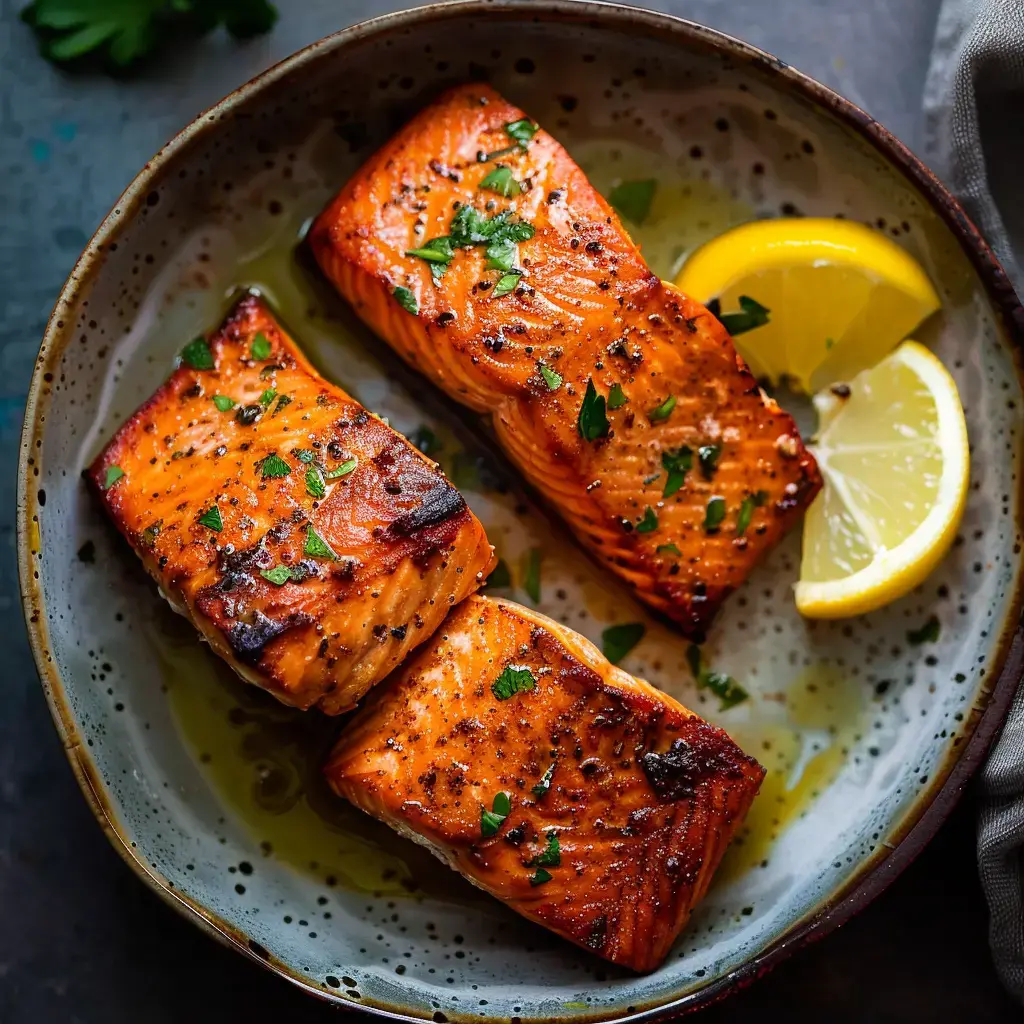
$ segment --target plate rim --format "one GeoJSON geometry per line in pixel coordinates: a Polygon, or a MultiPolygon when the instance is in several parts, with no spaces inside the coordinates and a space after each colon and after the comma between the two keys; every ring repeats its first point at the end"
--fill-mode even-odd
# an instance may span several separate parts
{"type": "MultiPolygon", "coordinates": [[[[40,504],[31,483],[36,467],[33,453],[43,446],[39,413],[48,405],[44,377],[59,361],[71,339],[62,319],[102,265],[104,248],[118,236],[122,224],[133,220],[166,164],[212,130],[240,104],[321,57],[355,43],[407,29],[468,16],[511,16],[563,23],[575,22],[634,35],[668,37],[689,49],[699,48],[761,69],[779,89],[800,94],[826,110],[869,143],[919,190],[947,225],[978,275],[1009,339],[1016,373],[1024,388],[1024,310],[996,256],[959,203],[923,162],[876,120],[843,96],[768,52],[728,34],[681,17],[605,0],[446,0],[364,20],[307,45],[238,87],[175,134],[142,168],[104,218],[73,267],[48,319],[30,383],[19,450],[17,489],[17,553],[21,601],[30,645],[44,694],[67,757],[89,807],[113,846],[136,875],[168,904],[213,937],[323,1001],[393,1020],[415,1022],[430,1020],[415,1008],[381,1004],[367,997],[353,1002],[293,970],[253,939],[180,891],[147,861],[126,836],[69,708],[63,682],[50,654],[43,589],[34,566],[43,558],[36,538],[40,504]]],[[[882,847],[860,863],[848,882],[765,948],[723,976],[667,1002],[655,1001],[626,1014],[618,1010],[574,1015],[565,1019],[583,1024],[665,1021],[716,1002],[759,978],[799,948],[828,934],[873,901],[917,856],[951,812],[1000,730],[1024,673],[1024,626],[1021,622],[1024,574],[1018,574],[1015,591],[995,649],[996,679],[957,756],[948,755],[895,833],[899,838],[892,849],[882,847]]],[[[469,1017],[452,1011],[445,1016],[452,1022],[469,1021],[469,1017]]],[[[1024,473],[1017,496],[1024,497],[1024,473]]]]}

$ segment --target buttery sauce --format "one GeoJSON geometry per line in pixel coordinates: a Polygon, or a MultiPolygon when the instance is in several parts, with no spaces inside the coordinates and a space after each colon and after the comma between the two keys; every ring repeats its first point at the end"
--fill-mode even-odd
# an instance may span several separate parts
{"type": "MultiPolygon", "coordinates": [[[[652,619],[621,586],[586,557],[567,533],[518,490],[513,474],[473,420],[403,366],[353,316],[320,277],[300,243],[309,209],[286,202],[272,232],[251,240],[248,257],[227,266],[212,288],[259,288],[318,369],[427,450],[463,492],[509,571],[509,583],[496,592],[526,602],[597,641],[604,626],[628,620],[646,624],[642,661],[631,654],[623,663],[724,728],[769,770],[761,791],[715,882],[719,885],[767,862],[776,839],[838,775],[861,728],[865,704],[856,685],[826,666],[808,669],[794,679],[741,679],[751,698],[737,709],[720,715],[715,699],[696,693],[685,665],[686,641],[652,619]],[[543,576],[543,596],[534,599],[543,576]]],[[[453,872],[439,870],[431,855],[331,794],[320,768],[345,720],[291,710],[241,680],[200,646],[191,627],[168,612],[151,625],[153,645],[162,652],[165,691],[177,726],[211,788],[231,815],[244,822],[266,855],[332,885],[391,898],[429,894],[464,903],[485,899],[453,872]]],[[[628,224],[653,271],[671,281],[688,253],[704,241],[754,216],[755,210],[704,176],[688,176],[651,152],[629,143],[595,140],[571,149],[595,186],[606,195],[621,181],[651,178],[650,167],[659,167],[655,196],[642,225],[628,224]]],[[[207,273],[223,264],[214,251],[206,263],[207,273]]],[[[308,161],[315,165],[322,157],[314,139],[308,161]]]]}

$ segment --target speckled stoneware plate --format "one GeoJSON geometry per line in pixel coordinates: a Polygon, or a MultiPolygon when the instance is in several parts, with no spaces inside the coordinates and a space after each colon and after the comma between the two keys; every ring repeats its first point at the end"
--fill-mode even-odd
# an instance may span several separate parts
{"type": "Polygon", "coordinates": [[[54,717],[87,797],[115,845],[142,878],[207,930],[320,997],[408,1019],[634,1020],[664,1017],[703,1004],[844,920],[885,886],[937,828],[996,732],[1021,673],[1020,592],[1021,310],[990,252],[950,197],[905,149],[858,109],[764,53],[693,24],[621,7],[544,0],[472,1],[388,17],[321,41],[253,81],[188,127],[145,167],[84,252],[50,320],[29,397],[21,463],[19,541],[23,592],[32,644],[54,717]],[[752,697],[726,713],[690,680],[681,639],[655,621],[624,663],[726,728],[770,769],[762,794],[708,895],[663,967],[643,978],[612,968],[516,917],[406,842],[326,793],[319,761],[341,723],[286,710],[233,678],[166,605],[84,489],[80,473],[118,424],[162,382],[183,342],[218,323],[238,287],[259,287],[323,372],[404,431],[432,430],[441,462],[466,494],[513,573],[509,592],[527,603],[523,562],[538,551],[541,609],[595,639],[608,623],[649,620],[615,580],[598,569],[539,507],[475,425],[407,371],[333,299],[300,244],[303,226],[376,145],[446,85],[486,77],[566,144],[604,191],[619,179],[657,177],[659,192],[639,237],[654,269],[669,277],[696,244],[732,224],[781,212],[854,217],[893,237],[925,264],[946,305],[923,335],[956,375],[974,447],[967,517],[952,553],[921,589],[874,616],[833,624],[804,622],[792,608],[800,536],[792,535],[728,602],[709,640],[707,659],[742,682],[752,697]],[[907,636],[936,615],[938,641],[913,646],[907,636]]]}

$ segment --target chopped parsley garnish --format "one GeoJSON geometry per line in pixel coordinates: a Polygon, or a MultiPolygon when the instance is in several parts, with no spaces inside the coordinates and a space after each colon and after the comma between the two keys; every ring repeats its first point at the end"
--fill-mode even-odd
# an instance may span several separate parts
{"type": "Polygon", "coordinates": [[[214,504],[211,508],[202,513],[198,518],[198,523],[214,531],[219,532],[223,529],[223,522],[221,513],[217,504],[214,504]]]}
{"type": "Polygon", "coordinates": [[[658,517],[654,510],[648,505],[641,520],[637,525],[635,530],[639,533],[648,533],[654,531],[658,525],[658,517]]]}
{"type": "Polygon", "coordinates": [[[258,399],[259,403],[265,407],[269,406],[277,396],[277,391],[273,388],[268,388],[262,392],[258,399]]]}
{"type": "Polygon", "coordinates": [[[353,472],[358,463],[357,459],[353,458],[343,462],[334,468],[325,472],[324,476],[326,480],[331,480],[343,477],[353,472]]]}
{"type": "Polygon", "coordinates": [[[741,309],[740,313],[720,314],[720,305],[717,300],[708,304],[709,311],[713,313],[730,335],[735,336],[768,324],[770,310],[765,307],[749,296],[741,295],[738,300],[741,309]]]}
{"type": "Polygon", "coordinates": [[[452,240],[446,236],[442,236],[430,240],[422,247],[405,251],[405,255],[422,259],[428,262],[432,277],[435,283],[443,277],[454,255],[452,240]]]}
{"type": "Polygon", "coordinates": [[[637,225],[641,225],[648,216],[657,186],[656,180],[652,179],[625,181],[614,187],[609,196],[609,203],[619,214],[637,225]]]}
{"type": "Polygon", "coordinates": [[[690,644],[686,652],[686,659],[699,689],[708,689],[720,699],[719,711],[724,711],[748,699],[749,694],[734,678],[726,674],[707,670],[703,666],[700,648],[695,644],[690,644]]]}
{"type": "Polygon", "coordinates": [[[641,623],[628,623],[607,627],[602,634],[602,650],[606,658],[613,664],[617,664],[638,644],[645,634],[647,628],[641,623]]]}
{"type": "Polygon", "coordinates": [[[488,190],[506,198],[513,198],[519,196],[522,191],[520,184],[515,178],[511,169],[503,165],[499,165],[482,180],[479,187],[483,190],[488,190]]]}
{"type": "Polygon", "coordinates": [[[552,874],[545,869],[539,867],[529,879],[530,884],[532,887],[536,887],[549,881],[552,879],[552,874]]]}
{"type": "Polygon", "coordinates": [[[393,295],[403,309],[409,313],[414,315],[418,313],[419,308],[417,299],[414,293],[409,289],[403,286],[396,286],[393,291],[393,295]]]}
{"type": "Polygon", "coordinates": [[[550,831],[546,833],[547,845],[545,849],[530,861],[528,866],[556,867],[560,865],[560,842],[558,834],[554,831],[550,831]]]}
{"type": "Polygon", "coordinates": [[[144,546],[151,548],[155,545],[156,539],[159,535],[163,526],[163,520],[162,519],[153,523],[142,532],[141,540],[144,546]]]}
{"type": "Polygon", "coordinates": [[[940,622],[936,615],[932,615],[921,627],[907,631],[907,641],[912,645],[917,646],[926,643],[933,643],[938,641],[940,634],[940,622]]]}
{"type": "Polygon", "coordinates": [[[291,468],[287,462],[275,453],[271,453],[257,464],[263,479],[272,479],[281,478],[291,473],[291,468]]]}
{"type": "Polygon", "coordinates": [[[591,442],[609,435],[609,425],[606,414],[606,400],[604,396],[597,393],[592,378],[588,378],[586,389],[578,416],[578,432],[583,439],[591,442]]]}
{"type": "Polygon", "coordinates": [[[544,797],[549,792],[551,785],[555,768],[555,762],[552,761],[536,784],[531,787],[531,793],[539,799],[544,797]]]}
{"type": "Polygon", "coordinates": [[[433,431],[425,425],[422,425],[408,435],[408,440],[427,457],[432,456],[442,449],[442,444],[433,431]]]}
{"type": "Polygon", "coordinates": [[[125,473],[121,467],[117,465],[111,465],[107,467],[105,474],[103,489],[108,490],[119,480],[125,476],[125,473]]]}
{"type": "Polygon", "coordinates": [[[215,368],[215,361],[211,348],[204,337],[199,336],[185,346],[181,352],[181,361],[196,370],[211,370],[215,368]]]}
{"type": "Polygon", "coordinates": [[[488,811],[485,806],[481,806],[481,833],[483,837],[487,838],[495,835],[511,811],[511,803],[508,794],[500,791],[494,798],[492,805],[492,810],[488,811]]]}
{"type": "Polygon", "coordinates": [[[510,570],[504,559],[499,558],[494,569],[485,582],[489,588],[506,588],[510,587],[512,583],[510,570]]]}
{"type": "Polygon", "coordinates": [[[658,545],[656,549],[656,553],[661,554],[665,553],[669,554],[673,554],[681,557],[682,553],[678,546],[674,543],[670,543],[666,544],[658,545]]]}
{"type": "Polygon", "coordinates": [[[284,408],[292,402],[292,396],[285,394],[279,394],[277,398],[277,403],[272,413],[272,417],[276,417],[282,410],[284,408]]]}
{"type": "Polygon", "coordinates": [[[724,519],[726,514],[726,503],[724,498],[720,496],[714,496],[709,499],[706,508],[705,517],[703,525],[705,531],[710,533],[717,531],[724,519]]]}
{"type": "Polygon", "coordinates": [[[304,546],[304,554],[308,555],[312,557],[323,558],[336,561],[338,557],[334,551],[310,524],[307,528],[304,546]]]}
{"type": "Polygon", "coordinates": [[[737,519],[737,536],[743,536],[752,519],[755,508],[764,506],[768,496],[765,491],[761,490],[747,496],[743,499],[737,519]]]}
{"type": "Polygon", "coordinates": [[[315,499],[322,499],[326,493],[326,489],[323,475],[320,469],[316,466],[310,465],[307,469],[305,475],[305,482],[307,493],[315,499]]]}
{"type": "Polygon", "coordinates": [[[523,118],[512,122],[506,123],[505,128],[506,134],[524,150],[527,148],[528,144],[532,139],[539,129],[538,125],[526,118],[523,118]]]}
{"type": "Polygon", "coordinates": [[[251,358],[256,361],[264,361],[271,357],[272,351],[272,347],[269,341],[263,332],[258,332],[254,338],[251,345],[250,352],[251,358]]]}
{"type": "Polygon", "coordinates": [[[721,453],[721,446],[716,444],[701,446],[698,450],[698,458],[702,474],[706,480],[711,480],[717,469],[717,463],[721,453]]]}
{"type": "Polygon", "coordinates": [[[516,288],[522,275],[517,271],[513,271],[505,274],[498,280],[492,292],[492,298],[501,298],[510,293],[516,288]]]}
{"type": "Polygon", "coordinates": [[[611,387],[608,395],[607,402],[608,409],[614,410],[619,408],[628,402],[628,398],[619,383],[614,383],[611,387]]]}
{"type": "Polygon", "coordinates": [[[662,466],[667,471],[667,475],[663,491],[663,498],[670,497],[678,492],[684,484],[686,474],[692,468],[693,456],[692,449],[684,445],[677,449],[667,451],[662,453],[662,466]]]}
{"type": "Polygon", "coordinates": [[[507,665],[491,686],[492,692],[498,700],[507,700],[518,693],[529,692],[536,688],[536,678],[528,667],[512,665],[507,665]]]}
{"type": "Polygon", "coordinates": [[[556,391],[563,384],[563,377],[558,373],[543,363],[538,363],[539,372],[545,383],[549,391],[556,391]]]}
{"type": "Polygon", "coordinates": [[[541,552],[539,548],[533,548],[527,553],[523,585],[524,589],[535,605],[541,602],[541,552]]]}
{"type": "MultiPolygon", "coordinates": [[[[283,565],[279,565],[269,570],[261,570],[261,576],[265,579],[279,587],[293,578],[293,571],[290,567],[283,565]]],[[[301,580],[305,578],[305,574],[301,570],[294,574],[301,580]]]]}
{"type": "Polygon", "coordinates": [[[228,396],[217,394],[212,396],[212,400],[218,410],[222,412],[228,412],[236,406],[236,401],[228,396]]]}
{"type": "Polygon", "coordinates": [[[677,403],[677,398],[673,395],[669,395],[664,401],[648,413],[648,417],[651,422],[663,421],[669,418],[677,403]]]}

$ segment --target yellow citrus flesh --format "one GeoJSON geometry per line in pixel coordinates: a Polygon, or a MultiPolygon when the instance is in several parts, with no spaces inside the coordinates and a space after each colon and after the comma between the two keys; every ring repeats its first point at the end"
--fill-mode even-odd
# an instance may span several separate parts
{"type": "Polygon", "coordinates": [[[969,481],[969,453],[965,420],[955,383],[940,361],[927,348],[908,340],[881,362],[852,380],[845,398],[828,391],[814,398],[820,414],[820,432],[812,447],[826,484],[809,509],[805,521],[800,579],[796,586],[796,606],[806,616],[820,618],[846,617],[874,610],[909,592],[930,573],[951,545],[964,510],[969,481]]]}
{"type": "Polygon", "coordinates": [[[795,388],[811,394],[839,381],[848,381],[883,358],[941,304],[934,288],[918,262],[891,239],[857,222],[825,218],[787,218],[751,222],[724,233],[696,250],[684,265],[675,283],[683,292],[703,303],[718,298],[722,315],[740,310],[739,296],[749,296],[769,310],[769,323],[736,336],[736,345],[756,375],[776,382],[785,376],[795,388]]]}

